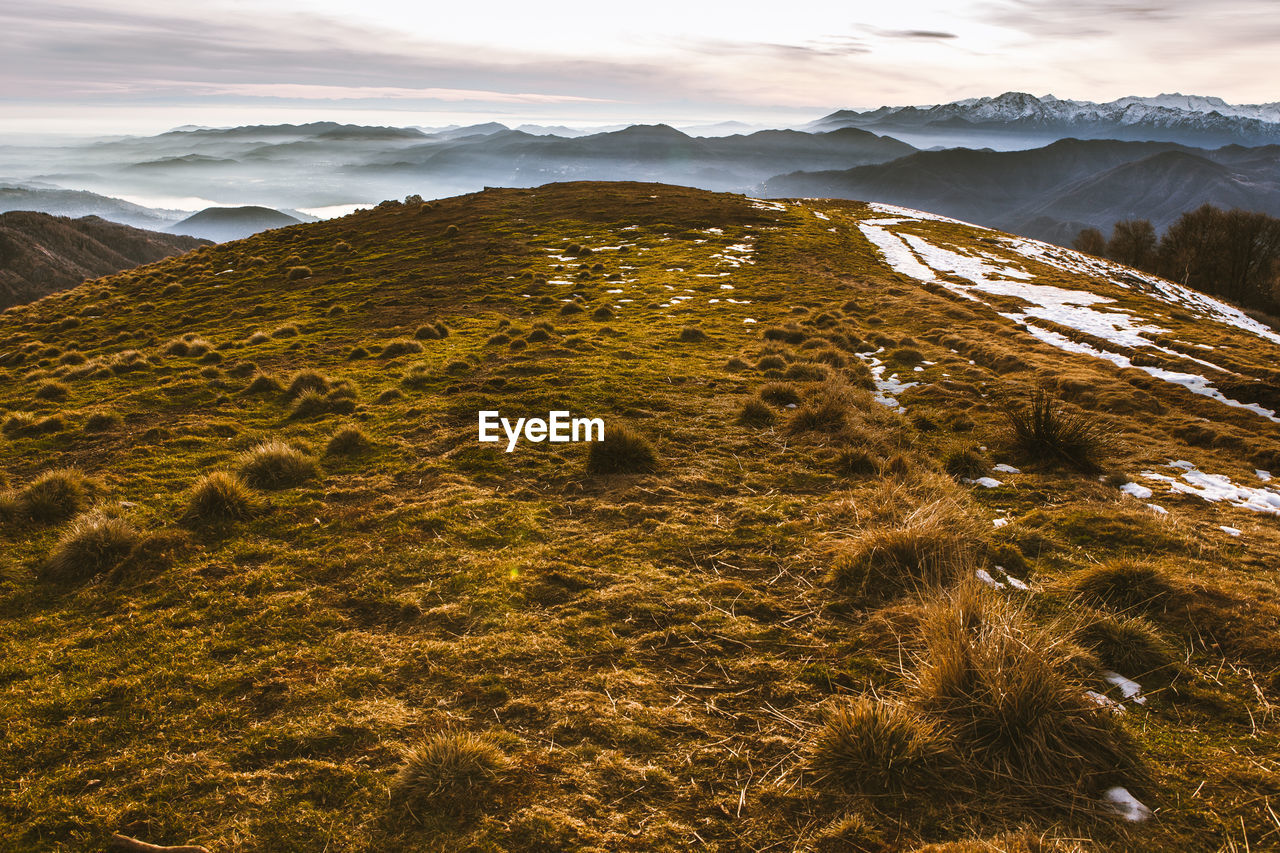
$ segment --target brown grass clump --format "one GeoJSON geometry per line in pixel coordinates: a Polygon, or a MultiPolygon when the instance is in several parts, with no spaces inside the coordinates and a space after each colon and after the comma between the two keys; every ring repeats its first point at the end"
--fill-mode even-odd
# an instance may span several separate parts
{"type": "Polygon", "coordinates": [[[290,412],[290,418],[297,419],[310,418],[328,414],[349,414],[355,410],[355,396],[353,391],[349,392],[343,387],[337,387],[326,394],[314,389],[307,390],[297,397],[290,412]]]}
{"type": "Polygon", "coordinates": [[[391,341],[384,346],[379,356],[388,359],[408,354],[419,353],[423,351],[423,345],[416,340],[408,339],[399,339],[391,341]]]}
{"type": "Polygon", "coordinates": [[[255,374],[253,378],[244,390],[244,393],[249,394],[277,393],[284,390],[282,383],[274,376],[264,372],[260,371],[255,374]]]}
{"type": "Polygon", "coordinates": [[[810,393],[804,403],[796,409],[788,426],[792,433],[806,432],[818,432],[837,433],[846,425],[851,405],[851,401],[848,388],[839,382],[828,382],[815,391],[810,393]]]}
{"type": "Polygon", "coordinates": [[[418,340],[435,340],[440,338],[441,336],[437,328],[432,325],[422,325],[417,328],[414,333],[414,338],[418,340]]]}
{"type": "Polygon", "coordinates": [[[61,401],[66,399],[70,395],[70,390],[65,384],[55,381],[46,381],[39,386],[34,393],[34,398],[49,401],[61,401]]]}
{"type": "Polygon", "coordinates": [[[1140,611],[1157,610],[1177,596],[1177,589],[1169,579],[1154,566],[1130,560],[1113,560],[1089,568],[1073,577],[1069,582],[1070,589],[1081,597],[1093,603],[1105,605],[1119,611],[1140,611]]]}
{"type": "Polygon", "coordinates": [[[275,440],[262,443],[241,456],[239,474],[253,487],[263,489],[280,489],[300,485],[316,475],[317,469],[314,460],[300,451],[280,441],[275,440]]]}
{"type": "Polygon", "coordinates": [[[1010,430],[1013,446],[1034,461],[1051,466],[1064,465],[1085,472],[1098,471],[1100,461],[1114,446],[1114,436],[1091,416],[1084,412],[1071,412],[1063,408],[1042,391],[1036,391],[1024,409],[1007,402],[1002,409],[1010,430]]]}
{"type": "Polygon", "coordinates": [[[84,426],[85,432],[106,432],[119,428],[122,424],[122,419],[118,414],[111,412],[105,412],[97,411],[91,413],[86,419],[84,426]]]}
{"type": "Polygon", "coordinates": [[[953,477],[968,479],[977,479],[986,475],[991,469],[991,463],[983,454],[975,449],[960,449],[948,453],[944,460],[944,470],[953,477]]]}
{"type": "Polygon", "coordinates": [[[195,523],[220,523],[247,519],[252,515],[254,507],[252,497],[245,482],[236,474],[223,471],[217,471],[201,477],[192,488],[186,504],[185,519],[195,523]]]}
{"type": "Polygon", "coordinates": [[[40,569],[44,578],[56,582],[84,581],[117,568],[144,542],[146,537],[123,518],[109,516],[93,511],[77,517],[56,545],[40,569]]]}
{"type": "Polygon", "coordinates": [[[776,414],[767,404],[757,399],[751,399],[744,404],[738,415],[738,423],[745,426],[759,427],[771,425],[776,419],[776,414]]]}
{"type": "Polygon", "coordinates": [[[1175,661],[1174,650],[1164,638],[1158,628],[1145,618],[1110,614],[1099,614],[1096,618],[1084,623],[1074,632],[1076,641],[1093,652],[1105,666],[1123,674],[1139,678],[1171,667],[1175,661]]]}
{"type": "Polygon", "coordinates": [[[603,441],[592,442],[588,453],[587,470],[588,474],[626,474],[651,472],[657,468],[657,457],[652,445],[643,435],[627,426],[610,426],[606,431],[603,441]]]}
{"type": "Polygon", "coordinates": [[[246,341],[250,344],[255,345],[269,342],[271,340],[271,336],[263,332],[259,331],[252,334],[246,341]]]}
{"type": "Polygon", "coordinates": [[[501,783],[513,763],[493,738],[468,732],[448,732],[431,735],[406,754],[405,762],[396,775],[392,787],[393,797],[408,805],[450,811],[473,805],[495,786],[501,783]]]}
{"type": "Polygon", "coordinates": [[[833,561],[830,573],[831,584],[845,593],[861,597],[888,597],[909,591],[936,587],[972,573],[976,564],[977,540],[973,522],[960,514],[954,506],[939,502],[918,508],[899,526],[873,528],[856,537],[833,561]]]}
{"type": "Polygon", "coordinates": [[[326,375],[314,370],[304,370],[294,374],[291,378],[287,392],[287,396],[291,399],[296,399],[308,392],[328,393],[332,386],[332,380],[326,375]]]}
{"type": "Polygon", "coordinates": [[[288,269],[286,275],[287,280],[292,281],[311,277],[313,273],[311,268],[307,266],[293,266],[288,269]]]}
{"type": "Polygon", "coordinates": [[[921,624],[924,647],[913,684],[918,707],[943,725],[957,752],[974,766],[1013,786],[1014,792],[1064,806],[1134,769],[1132,746],[1113,714],[1089,698],[1084,684],[1074,676],[1080,652],[1067,638],[1070,632],[1059,626],[1038,626],[1023,611],[1006,600],[966,586],[930,601],[921,624]]]}
{"type": "Polygon", "coordinates": [[[934,725],[902,704],[862,697],[852,702],[838,702],[825,709],[823,724],[812,746],[811,764],[823,780],[828,780],[845,789],[872,793],[901,792],[919,783],[928,776],[938,758],[945,750],[945,744],[934,725]]]}
{"type": "Polygon", "coordinates": [[[296,337],[301,333],[295,325],[289,324],[278,327],[270,333],[270,338],[280,339],[296,337]]]}
{"type": "Polygon", "coordinates": [[[709,338],[704,331],[694,326],[684,326],[678,334],[678,341],[686,343],[693,343],[705,341],[709,338]]]}
{"type": "Polygon", "coordinates": [[[65,520],[79,512],[86,506],[92,487],[90,480],[75,467],[46,471],[17,493],[17,505],[21,516],[37,523],[53,523],[65,520]]]}
{"type": "Polygon", "coordinates": [[[349,425],[341,428],[333,434],[326,446],[325,453],[332,456],[353,456],[371,447],[371,443],[367,436],[357,427],[349,425]]]}
{"type": "Polygon", "coordinates": [[[785,369],[787,365],[786,360],[779,355],[772,354],[761,357],[756,364],[756,368],[761,371],[774,370],[780,371],[785,369]]]}
{"type": "Polygon", "coordinates": [[[758,394],[761,399],[768,403],[779,406],[798,405],[800,401],[800,396],[795,386],[788,383],[776,382],[766,384],[760,388],[758,394]]]}

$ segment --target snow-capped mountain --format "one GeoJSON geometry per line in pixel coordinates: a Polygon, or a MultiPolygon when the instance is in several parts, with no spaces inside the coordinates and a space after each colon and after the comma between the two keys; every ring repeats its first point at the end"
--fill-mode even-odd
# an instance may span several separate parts
{"type": "Polygon", "coordinates": [[[1009,141],[1041,143],[1067,137],[1165,141],[1202,145],[1256,145],[1280,143],[1280,102],[1234,106],[1217,97],[1164,94],[1153,97],[1127,97],[1104,103],[1060,99],[1050,95],[1038,97],[1026,93],[1010,92],[998,96],[968,99],[940,105],[879,108],[867,111],[839,110],[809,125],[808,130],[828,130],[844,127],[857,127],[893,134],[912,143],[973,144],[986,141],[994,147],[1009,147],[1009,141]]]}

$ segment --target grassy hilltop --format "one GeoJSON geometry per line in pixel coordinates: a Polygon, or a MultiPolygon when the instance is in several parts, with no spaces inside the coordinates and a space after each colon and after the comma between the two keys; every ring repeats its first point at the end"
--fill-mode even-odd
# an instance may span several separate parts
{"type": "Polygon", "coordinates": [[[1225,307],[1117,266],[966,225],[845,201],[768,202],[654,184],[573,183],[400,205],[260,234],[98,280],[0,315],[0,850],[101,850],[111,833],[220,851],[549,850],[1257,850],[1279,843],[1280,527],[1278,383],[1279,336],[1225,307]],[[607,422],[606,444],[478,444],[475,417],[484,408],[515,418],[561,409],[607,422]],[[1128,822],[1105,797],[1121,786],[1155,815],[1128,822]]]}

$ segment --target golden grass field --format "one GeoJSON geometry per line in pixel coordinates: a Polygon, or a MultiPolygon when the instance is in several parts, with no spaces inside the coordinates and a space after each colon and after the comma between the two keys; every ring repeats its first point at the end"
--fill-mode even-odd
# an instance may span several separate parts
{"type": "Polygon", "coordinates": [[[1046,318],[1036,328],[1126,357],[1133,367],[1050,345],[1029,332],[1018,296],[958,293],[954,275],[925,282],[896,271],[859,226],[887,215],[854,201],[767,202],[654,184],[560,184],[378,209],[224,244],[88,283],[0,315],[0,850],[101,850],[112,833],[218,851],[591,850],[1245,851],[1280,847],[1278,515],[1169,489],[1190,466],[1266,496],[1261,470],[1280,474],[1280,427],[1270,418],[1155,377],[1140,366],[1211,375],[1226,398],[1275,410],[1280,345],[1110,271],[1072,272],[1012,252],[996,232],[929,218],[881,226],[1071,291],[1088,291],[1160,331],[1129,347],[1046,318]],[[652,464],[610,446],[523,444],[512,453],[475,441],[477,411],[598,415],[652,464]],[[1122,820],[1101,797],[1121,785],[1155,814],[1140,823],[1122,820]],[[1011,424],[1039,401],[1045,421],[1019,440],[1011,424]],[[1102,674],[1112,670],[1142,685],[1141,704],[1102,674]],[[1144,500],[1120,491],[1130,481],[1153,490],[1144,500]]]}

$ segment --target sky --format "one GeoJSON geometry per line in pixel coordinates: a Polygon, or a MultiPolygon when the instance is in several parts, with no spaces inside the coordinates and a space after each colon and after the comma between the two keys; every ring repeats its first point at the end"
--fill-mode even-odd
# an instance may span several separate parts
{"type": "Polygon", "coordinates": [[[798,126],[836,109],[938,103],[1011,91],[1095,101],[1166,92],[1220,96],[1232,103],[1280,102],[1275,63],[1280,51],[1280,22],[1275,0],[1069,0],[926,0],[814,2],[810,0],[645,0],[628,4],[580,0],[493,0],[443,3],[432,0],[208,0],[181,4],[122,0],[9,0],[0,6],[0,133],[154,133],[188,124],[216,126],[330,120],[367,124],[434,126],[489,121],[590,126],[661,121],[683,126],[732,120],[771,126],[798,126]]]}

